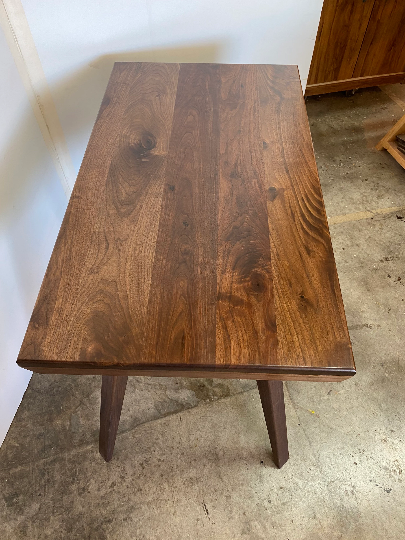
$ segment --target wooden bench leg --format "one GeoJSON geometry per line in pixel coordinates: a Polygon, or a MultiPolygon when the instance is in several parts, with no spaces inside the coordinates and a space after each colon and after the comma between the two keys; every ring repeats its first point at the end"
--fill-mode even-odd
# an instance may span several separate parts
{"type": "Polygon", "coordinates": [[[116,436],[118,428],[125,392],[128,376],[112,376],[102,375],[100,419],[99,451],[102,456],[107,462],[112,459],[116,436]]]}
{"type": "Polygon", "coordinates": [[[286,421],[283,388],[283,382],[276,380],[258,380],[257,383],[269,436],[273,453],[273,458],[277,467],[280,468],[285,464],[289,457],[286,421]]]}

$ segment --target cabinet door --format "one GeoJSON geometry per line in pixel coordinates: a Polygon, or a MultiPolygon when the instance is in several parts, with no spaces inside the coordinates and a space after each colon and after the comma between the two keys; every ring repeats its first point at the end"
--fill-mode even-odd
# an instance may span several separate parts
{"type": "Polygon", "coordinates": [[[363,40],[372,11],[375,0],[324,0],[310,71],[307,84],[316,84],[352,78],[358,56],[361,49],[363,40]]]}
{"type": "Polygon", "coordinates": [[[360,77],[405,72],[405,0],[375,0],[373,9],[367,29],[354,72],[353,77],[360,77]]]}

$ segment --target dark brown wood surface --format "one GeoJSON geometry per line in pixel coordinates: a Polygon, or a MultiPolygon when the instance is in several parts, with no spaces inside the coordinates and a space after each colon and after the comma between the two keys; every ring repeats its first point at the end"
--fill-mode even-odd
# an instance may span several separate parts
{"type": "Polygon", "coordinates": [[[285,410],[283,386],[283,382],[274,380],[270,381],[264,380],[258,380],[257,383],[263,410],[270,440],[273,453],[274,462],[279,469],[285,464],[289,457],[287,431],[285,410]]]}
{"type": "Polygon", "coordinates": [[[320,21],[307,83],[309,85],[348,79],[352,77],[373,7],[375,0],[324,0],[320,21]]]}
{"type": "Polygon", "coordinates": [[[100,416],[99,451],[103,458],[108,462],[112,459],[120,418],[128,377],[126,376],[117,376],[103,375],[102,378],[100,416]]]}
{"type": "Polygon", "coordinates": [[[351,376],[355,372],[348,332],[297,67],[293,66],[192,64],[117,63],[114,67],[18,359],[19,366],[43,373],[166,374],[186,373],[208,376],[309,379],[351,376]]]}
{"type": "Polygon", "coordinates": [[[307,85],[305,89],[305,96],[315,95],[334,92],[344,91],[388,84],[403,83],[405,82],[405,72],[401,72],[399,73],[394,73],[386,75],[376,75],[368,77],[352,78],[324,83],[307,85]]]}
{"type": "Polygon", "coordinates": [[[373,75],[379,75],[403,72],[405,71],[405,4],[403,0],[375,0],[373,10],[356,64],[352,77],[363,77],[373,75]]]}
{"type": "Polygon", "coordinates": [[[402,81],[405,77],[405,51],[403,33],[405,21],[405,3],[401,0],[324,0],[323,6],[306,89],[306,95],[310,95],[391,83],[402,81]]]}

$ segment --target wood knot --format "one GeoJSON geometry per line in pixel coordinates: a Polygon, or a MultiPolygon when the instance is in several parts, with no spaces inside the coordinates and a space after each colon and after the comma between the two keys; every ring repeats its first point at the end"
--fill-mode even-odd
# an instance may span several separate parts
{"type": "Polygon", "coordinates": [[[275,200],[278,194],[277,188],[275,187],[269,187],[267,191],[268,197],[268,199],[272,202],[275,200]]]}
{"type": "Polygon", "coordinates": [[[262,293],[266,290],[266,284],[264,279],[262,275],[261,274],[257,272],[253,272],[251,276],[250,282],[252,291],[257,294],[262,293]]]}
{"type": "Polygon", "coordinates": [[[148,151],[153,150],[151,149],[155,148],[157,143],[156,138],[152,133],[148,132],[147,132],[142,135],[140,142],[140,146],[144,149],[148,151]]]}
{"type": "Polygon", "coordinates": [[[150,158],[151,152],[156,146],[157,143],[156,138],[153,134],[149,132],[145,132],[135,143],[129,145],[129,149],[131,153],[132,157],[134,157],[138,160],[146,161],[150,158]]]}
{"type": "Polygon", "coordinates": [[[310,308],[312,307],[310,300],[305,296],[303,292],[302,292],[298,295],[299,299],[299,308],[300,310],[305,312],[310,308]]]}

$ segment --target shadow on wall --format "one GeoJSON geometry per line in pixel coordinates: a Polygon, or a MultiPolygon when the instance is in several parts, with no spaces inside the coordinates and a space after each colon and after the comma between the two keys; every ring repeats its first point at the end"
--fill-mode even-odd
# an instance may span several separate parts
{"type": "MultiPolygon", "coordinates": [[[[55,239],[55,227],[59,227],[60,221],[67,203],[63,196],[56,173],[45,144],[41,141],[32,140],[41,134],[30,109],[17,127],[0,163],[0,231],[7,231],[7,249],[9,273],[13,278],[15,288],[19,291],[25,314],[30,315],[45,268],[43,258],[34,256],[49,250],[49,242],[53,243],[55,239]]],[[[204,62],[216,62],[220,56],[220,47],[215,44],[203,44],[203,45],[156,50],[115,53],[101,56],[82,69],[62,79],[51,88],[51,94],[56,105],[77,173],[115,61],[204,62]]],[[[51,110],[40,96],[45,110],[51,110]]]]}
{"type": "MultiPolygon", "coordinates": [[[[7,306],[18,306],[25,317],[29,317],[34,304],[47,262],[45,258],[54,242],[67,202],[52,162],[30,106],[23,116],[21,123],[17,125],[0,162],[0,251],[2,284],[0,303],[6,305],[8,318],[13,318],[7,306]]],[[[11,337],[18,321],[7,320],[5,324],[10,326],[11,334],[6,332],[6,339],[11,337]]]]}
{"type": "Polygon", "coordinates": [[[211,43],[173,48],[126,52],[118,52],[104,55],[99,57],[81,69],[60,80],[56,84],[51,86],[51,91],[63,129],[73,163],[77,175],[87,143],[99,109],[114,63],[119,61],[128,62],[134,62],[143,61],[184,63],[189,62],[213,63],[220,62],[222,47],[217,43],[211,43]]]}

